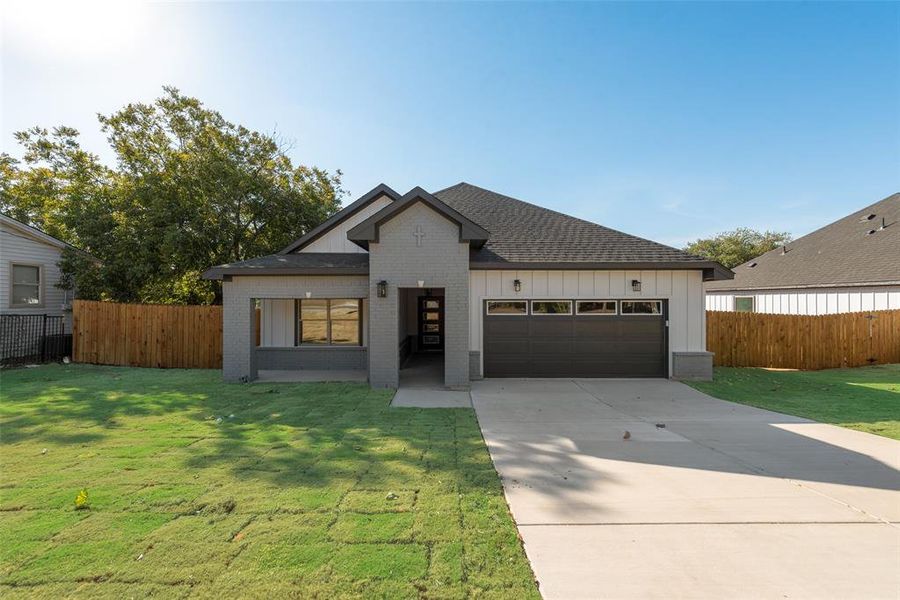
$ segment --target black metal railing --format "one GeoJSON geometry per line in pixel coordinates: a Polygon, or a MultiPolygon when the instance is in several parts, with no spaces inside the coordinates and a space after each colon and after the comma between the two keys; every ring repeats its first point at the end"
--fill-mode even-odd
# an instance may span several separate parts
{"type": "Polygon", "coordinates": [[[0,315],[0,364],[7,365],[55,361],[71,355],[72,343],[72,334],[65,331],[65,324],[63,316],[37,315],[0,315]]]}

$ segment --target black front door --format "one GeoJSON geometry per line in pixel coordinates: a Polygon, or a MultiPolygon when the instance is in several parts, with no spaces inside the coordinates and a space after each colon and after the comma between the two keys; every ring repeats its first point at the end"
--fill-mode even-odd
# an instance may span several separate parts
{"type": "Polygon", "coordinates": [[[443,351],[444,345],[444,298],[440,296],[424,296],[418,298],[418,350],[426,352],[443,351]]]}

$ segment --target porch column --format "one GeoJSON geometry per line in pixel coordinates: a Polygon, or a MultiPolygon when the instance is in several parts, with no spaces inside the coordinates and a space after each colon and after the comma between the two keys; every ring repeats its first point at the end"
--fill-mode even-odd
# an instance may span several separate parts
{"type": "Polygon", "coordinates": [[[250,381],[256,379],[257,375],[255,344],[256,334],[255,299],[248,298],[235,290],[229,290],[230,282],[225,282],[223,289],[223,376],[224,380],[233,382],[245,380],[250,381]]]}
{"type": "Polygon", "coordinates": [[[399,296],[400,290],[396,285],[389,282],[387,286],[387,297],[383,298],[378,297],[377,285],[379,280],[377,277],[370,277],[369,302],[369,382],[372,387],[381,388],[397,388],[399,384],[399,296]]]}

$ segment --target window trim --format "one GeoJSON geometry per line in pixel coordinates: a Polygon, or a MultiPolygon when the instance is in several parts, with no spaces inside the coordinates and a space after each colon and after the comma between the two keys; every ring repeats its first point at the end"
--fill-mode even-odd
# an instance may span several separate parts
{"type": "Polygon", "coordinates": [[[485,315],[488,316],[511,317],[521,317],[529,315],[529,300],[511,299],[492,299],[490,300],[485,300],[485,315]],[[525,311],[520,313],[490,313],[490,305],[493,303],[512,303],[512,302],[525,304],[525,311]]]}
{"type": "Polygon", "coordinates": [[[302,299],[298,298],[294,300],[294,310],[295,316],[294,323],[295,341],[294,346],[298,348],[328,348],[363,347],[363,298],[348,298],[314,298],[302,299]],[[351,300],[356,301],[358,318],[356,318],[358,339],[356,343],[332,343],[332,321],[347,322],[352,322],[354,319],[331,319],[331,303],[336,300],[351,300]],[[309,321],[326,323],[326,343],[321,343],[302,342],[303,328],[303,320],[301,316],[301,304],[304,300],[325,301],[325,311],[326,317],[322,319],[308,319],[309,321]]]}
{"type": "Polygon", "coordinates": [[[578,316],[606,317],[617,316],[619,315],[619,301],[611,299],[575,299],[575,315],[578,316]],[[614,310],[612,313],[584,313],[580,311],[579,306],[581,302],[599,302],[612,303],[614,310]]]}
{"type": "Polygon", "coordinates": [[[8,297],[8,307],[11,309],[36,309],[45,308],[45,272],[44,265],[40,263],[34,263],[19,261],[11,261],[8,263],[9,269],[8,274],[9,278],[8,297]],[[13,289],[15,284],[14,275],[14,267],[18,267],[16,266],[38,268],[38,303],[34,304],[18,304],[13,301],[14,296],[13,289]]]}
{"type": "Polygon", "coordinates": [[[552,299],[533,299],[529,301],[529,307],[531,315],[545,317],[572,316],[574,308],[573,301],[572,299],[558,299],[554,298],[552,299]],[[562,313],[554,313],[534,312],[534,302],[542,303],[540,302],[566,302],[569,306],[568,312],[562,313]]]}
{"type": "Polygon", "coordinates": [[[755,296],[737,296],[737,294],[734,298],[734,312],[743,312],[756,313],[756,307],[755,296]],[[737,308],[737,301],[740,299],[749,299],[751,303],[750,310],[743,310],[739,311],[737,308]]]}
{"type": "Polygon", "coordinates": [[[632,299],[618,301],[620,302],[620,316],[629,316],[652,317],[663,317],[665,308],[662,300],[648,299],[640,299],[638,300],[632,299]],[[621,305],[627,302],[634,303],[643,302],[659,304],[659,313],[625,313],[621,305]]]}

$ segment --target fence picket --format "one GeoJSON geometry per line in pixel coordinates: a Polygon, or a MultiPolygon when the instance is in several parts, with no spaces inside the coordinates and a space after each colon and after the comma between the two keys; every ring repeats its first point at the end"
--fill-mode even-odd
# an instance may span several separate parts
{"type": "Polygon", "coordinates": [[[128,366],[173,368],[221,368],[222,306],[173,306],[122,304],[77,300],[73,304],[73,361],[128,366]]]}
{"type": "Polygon", "coordinates": [[[720,366],[787,368],[814,370],[846,366],[855,367],[870,364],[900,363],[900,310],[822,315],[789,315],[711,311],[707,313],[707,349],[715,353],[714,364],[720,366]]]}

